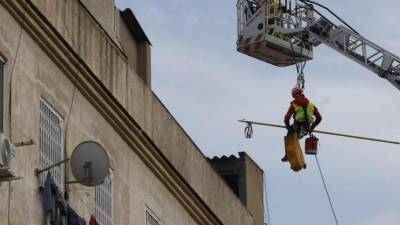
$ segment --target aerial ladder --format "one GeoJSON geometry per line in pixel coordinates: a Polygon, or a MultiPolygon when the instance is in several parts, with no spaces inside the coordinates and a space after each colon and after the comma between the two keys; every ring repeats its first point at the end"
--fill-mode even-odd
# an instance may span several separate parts
{"type": "Polygon", "coordinates": [[[313,59],[313,48],[323,44],[328,46],[375,73],[380,77],[386,79],[398,89],[400,90],[400,57],[397,56],[365,38],[326,7],[316,2],[308,0],[296,0],[293,6],[291,1],[286,0],[283,4],[281,0],[238,0],[237,5],[238,20],[237,25],[238,32],[237,47],[238,51],[250,56],[274,65],[282,67],[303,63],[313,59]],[[338,25],[334,23],[316,9],[317,6],[321,7],[329,12],[343,23],[343,25],[338,25]]]}
{"type": "MultiPolygon", "coordinates": [[[[314,1],[308,0],[257,0],[237,0],[237,7],[237,50],[242,53],[276,66],[283,67],[296,65],[298,78],[297,86],[304,88],[304,77],[303,70],[306,62],[313,59],[313,50],[322,44],[326,45],[385,79],[400,90],[400,57],[397,56],[365,38],[328,8],[314,1]],[[342,23],[339,25],[333,22],[319,11],[319,7],[325,10],[342,23]]],[[[285,136],[285,150],[292,170],[297,172],[306,167],[301,148],[297,139],[289,136],[285,136]]],[[[399,145],[400,142],[322,131],[313,131],[317,133],[399,145]]],[[[313,143],[311,154],[315,154],[318,167],[336,224],[339,224],[330,197],[317,156],[316,143],[313,143]]],[[[281,128],[286,127],[276,124],[266,123],[244,120],[238,121],[247,124],[245,131],[246,138],[251,138],[253,131],[252,124],[257,125],[281,128]]],[[[307,152],[307,139],[306,141],[306,154],[307,152]]]]}
{"type": "MultiPolygon", "coordinates": [[[[302,70],[306,62],[313,59],[313,52],[314,48],[324,44],[375,73],[380,77],[386,79],[400,91],[400,58],[365,38],[328,8],[314,1],[308,0],[295,0],[292,8],[292,1],[270,0],[238,0],[237,5],[238,20],[237,25],[238,32],[237,49],[240,52],[273,65],[281,67],[296,65],[298,78],[297,86],[304,88],[304,75],[302,70]],[[335,24],[317,9],[323,8],[342,23],[340,25],[335,24]]],[[[289,134],[285,139],[285,147],[292,169],[299,172],[305,165],[301,149],[297,140],[288,140],[289,134]],[[288,154],[288,150],[293,153],[293,161],[288,154]]],[[[400,144],[398,142],[327,132],[315,131],[317,132],[345,137],[376,141],[394,144],[400,144]]],[[[247,139],[251,137],[252,129],[251,124],[278,127],[285,127],[279,125],[262,123],[244,120],[239,121],[248,124],[245,130],[247,139]]]]}

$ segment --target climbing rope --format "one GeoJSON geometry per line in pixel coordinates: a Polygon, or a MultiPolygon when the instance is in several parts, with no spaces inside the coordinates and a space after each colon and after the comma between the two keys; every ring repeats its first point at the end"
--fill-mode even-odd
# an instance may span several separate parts
{"type": "MultiPolygon", "coordinates": [[[[296,87],[298,87],[304,89],[305,87],[305,82],[304,71],[307,61],[303,61],[295,64],[297,73],[297,80],[296,87]]],[[[292,41],[289,41],[292,52],[295,52],[292,41]]],[[[300,53],[302,53],[304,48],[304,43],[302,43],[301,46],[300,53]]]]}
{"type": "Polygon", "coordinates": [[[269,201],[267,185],[265,173],[263,174],[264,180],[264,186],[265,200],[266,210],[264,210],[264,218],[266,218],[266,223],[264,224],[268,225],[271,225],[270,208],[269,205],[270,205],[269,201]]]}
{"type": "Polygon", "coordinates": [[[248,122],[246,127],[245,128],[244,132],[245,138],[250,139],[253,137],[253,130],[252,123],[250,122],[248,122]]]}
{"type": "Polygon", "coordinates": [[[297,76],[297,82],[296,87],[298,87],[304,89],[305,87],[305,82],[304,69],[306,65],[306,61],[304,62],[298,63],[296,64],[297,76]]]}
{"type": "Polygon", "coordinates": [[[331,198],[326,184],[325,179],[323,175],[322,171],[317,155],[315,155],[315,157],[319,170],[321,178],[322,179],[326,194],[329,201],[330,207],[334,218],[336,223],[336,225],[339,225],[339,223],[335,212],[331,198]]]}

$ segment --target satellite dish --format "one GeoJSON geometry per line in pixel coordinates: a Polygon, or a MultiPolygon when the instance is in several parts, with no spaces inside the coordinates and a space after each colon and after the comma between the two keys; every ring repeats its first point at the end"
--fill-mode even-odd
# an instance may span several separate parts
{"type": "Polygon", "coordinates": [[[76,180],[83,185],[91,187],[99,185],[103,183],[109,171],[109,160],[108,156],[106,152],[98,143],[92,141],[88,141],[80,144],[75,148],[72,154],[70,162],[72,173],[76,180]]]}

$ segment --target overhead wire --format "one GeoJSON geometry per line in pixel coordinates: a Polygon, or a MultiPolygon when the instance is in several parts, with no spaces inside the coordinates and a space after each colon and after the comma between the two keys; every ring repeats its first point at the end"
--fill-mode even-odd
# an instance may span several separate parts
{"type": "MultiPolygon", "coordinates": [[[[9,82],[9,93],[11,97],[13,92],[12,93],[13,81],[15,80],[14,76],[14,72],[16,67],[17,59],[19,58],[21,45],[23,36],[23,28],[21,27],[18,39],[17,46],[15,53],[15,57],[14,57],[11,71],[9,77],[10,75],[9,82]]],[[[7,224],[10,225],[11,223],[11,210],[12,190],[12,182],[8,180],[8,194],[7,215],[7,224]]],[[[8,104],[8,112],[10,116],[10,117],[13,115],[11,109],[12,111],[12,106],[11,108],[13,98],[10,98],[8,104]]],[[[11,130],[12,124],[12,119],[13,118],[9,118],[9,122],[8,125],[10,133],[10,140],[14,140],[11,138],[13,138],[11,130]]]]}
{"type": "Polygon", "coordinates": [[[317,2],[310,0],[300,0],[298,1],[302,2],[308,6],[319,15],[327,21],[333,25],[336,26],[335,24],[328,19],[317,10],[310,4],[312,4],[316,5],[326,10],[330,13],[337,19],[351,30],[357,34],[359,34],[356,30],[340,17],[335,13],[327,7],[317,2]]]}
{"type": "MultiPolygon", "coordinates": [[[[323,174],[322,168],[318,159],[317,155],[315,155],[315,157],[317,164],[319,172],[324,188],[330,207],[331,212],[336,224],[336,225],[340,225],[334,208],[332,199],[328,189],[327,184],[325,178],[323,174]]],[[[264,211],[264,216],[266,219],[266,223],[264,224],[271,225],[270,208],[269,198],[268,191],[266,183],[266,178],[265,174],[263,174],[264,186],[265,202],[266,208],[264,211]]],[[[243,122],[247,124],[245,131],[246,138],[250,137],[250,139],[253,134],[253,130],[252,126],[253,122],[255,124],[269,126],[281,128],[284,128],[284,126],[272,124],[268,124],[255,122],[251,121],[241,120],[238,122],[243,122]]],[[[318,131],[313,131],[316,132],[318,131]]]]}
{"type": "Polygon", "coordinates": [[[322,169],[319,162],[317,155],[315,155],[315,157],[318,167],[319,171],[323,184],[325,190],[330,206],[331,211],[335,221],[336,225],[339,225],[338,219],[337,218],[336,213],[333,206],[332,200],[330,196],[330,194],[328,190],[326,182],[323,174],[322,169]]]}
{"type": "Polygon", "coordinates": [[[266,176],[264,172],[263,174],[264,182],[264,189],[265,201],[266,209],[264,211],[264,216],[266,219],[266,223],[264,224],[271,225],[271,221],[270,206],[269,198],[268,195],[269,197],[267,186],[266,176]]]}
{"type": "MultiPolygon", "coordinates": [[[[351,30],[357,34],[359,34],[356,30],[347,23],[331,10],[327,7],[321,4],[314,1],[308,0],[299,0],[308,6],[319,15],[334,26],[337,26],[327,18],[310,4],[314,4],[326,10],[351,30]]],[[[329,203],[331,211],[335,221],[336,225],[339,225],[339,223],[328,188],[326,182],[321,166],[318,159],[317,154],[315,157],[318,167],[321,178],[329,203]]],[[[333,132],[315,131],[317,133],[340,136],[345,137],[351,138],[355,138],[365,140],[381,142],[395,144],[400,144],[399,142],[383,140],[379,139],[350,135],[334,133],[333,132]]],[[[296,63],[297,77],[297,82],[296,86],[301,88],[305,88],[305,83],[304,70],[306,65],[306,61],[304,62],[296,63]]],[[[276,127],[286,128],[283,126],[271,124],[264,124],[256,123],[249,121],[243,120],[239,122],[243,122],[247,123],[245,130],[245,137],[249,139],[253,136],[253,129],[252,124],[264,125],[276,127]]],[[[266,211],[267,223],[269,225],[271,224],[269,204],[268,193],[266,185],[266,179],[264,173],[264,187],[265,197],[266,211]]],[[[292,44],[290,41],[291,48],[293,52],[294,50],[292,44]]]]}
{"type": "MultiPolygon", "coordinates": [[[[334,16],[336,18],[342,23],[355,33],[359,34],[356,30],[340,17],[335,13],[327,7],[317,2],[309,0],[298,0],[308,6],[311,9],[328,22],[334,26],[336,26],[336,25],[321,13],[317,10],[314,8],[312,4],[316,5],[324,9],[334,16]]],[[[297,76],[297,80],[296,87],[305,88],[305,81],[304,70],[307,61],[303,61],[305,62],[296,63],[297,76]]],[[[291,50],[294,52],[293,45],[294,44],[290,41],[291,50]]],[[[304,49],[301,49],[301,53],[302,51],[304,49]]],[[[303,48],[303,45],[300,46],[303,48]]]]}
{"type": "MultiPolygon", "coordinates": [[[[321,13],[317,10],[310,4],[314,4],[326,10],[351,30],[357,34],[359,34],[356,30],[347,23],[331,10],[327,7],[321,4],[314,1],[308,0],[299,0],[308,6],[319,15],[334,26],[337,26],[327,18],[321,13]]],[[[339,225],[339,223],[333,204],[321,166],[317,156],[315,156],[322,182],[324,187],[333,217],[335,221],[336,225],[339,225]]],[[[342,134],[330,132],[320,131],[314,131],[315,133],[319,133],[338,136],[379,142],[394,144],[400,144],[400,142],[364,137],[352,135],[342,134]]],[[[297,77],[297,82],[296,86],[301,88],[305,88],[305,83],[304,70],[306,65],[306,61],[302,62],[296,63],[297,77]]],[[[245,122],[247,125],[245,129],[245,137],[249,139],[253,136],[253,129],[252,124],[264,125],[269,126],[286,128],[283,126],[272,124],[266,124],[243,120],[239,122],[245,122]]],[[[264,216],[266,212],[266,224],[271,225],[271,221],[270,214],[268,193],[266,185],[266,177],[264,173],[264,187],[265,197],[266,211],[264,211],[264,216]]],[[[291,41],[290,43],[292,51],[294,51],[292,44],[294,44],[291,41]]]]}
{"type": "MultiPolygon", "coordinates": [[[[379,142],[383,143],[390,144],[400,145],[400,141],[389,140],[374,138],[367,137],[363,136],[359,136],[347,134],[338,133],[325,131],[318,130],[314,130],[313,133],[318,133],[323,134],[336,136],[349,138],[356,139],[364,140],[368,141],[379,142]]],[[[286,129],[286,126],[270,123],[266,123],[251,121],[244,120],[240,120],[238,121],[244,123],[248,124],[250,123],[251,124],[265,126],[280,128],[282,128],[286,129]]]]}
{"type": "MultiPolygon", "coordinates": [[[[334,26],[337,27],[336,25],[321,13],[318,10],[314,8],[313,4],[318,6],[326,10],[327,11],[356,34],[359,34],[356,30],[340,17],[330,9],[327,7],[317,2],[310,0],[298,0],[308,6],[309,8],[315,12],[325,20],[334,26]]],[[[306,63],[306,61],[298,63],[296,63],[297,76],[297,80],[296,87],[305,88],[305,83],[304,70],[306,63]]],[[[293,43],[290,41],[291,50],[294,51],[293,47],[293,43]]],[[[303,45],[300,46],[303,48],[303,45]]],[[[302,48],[301,51],[303,50],[302,48]]]]}

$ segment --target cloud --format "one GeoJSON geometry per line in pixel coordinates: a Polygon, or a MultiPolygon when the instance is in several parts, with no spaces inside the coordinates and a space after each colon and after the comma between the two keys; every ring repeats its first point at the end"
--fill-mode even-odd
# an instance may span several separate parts
{"type": "Polygon", "coordinates": [[[400,212],[397,210],[388,210],[383,212],[382,212],[371,217],[370,217],[360,224],[363,225],[399,225],[400,223],[400,212]]]}

